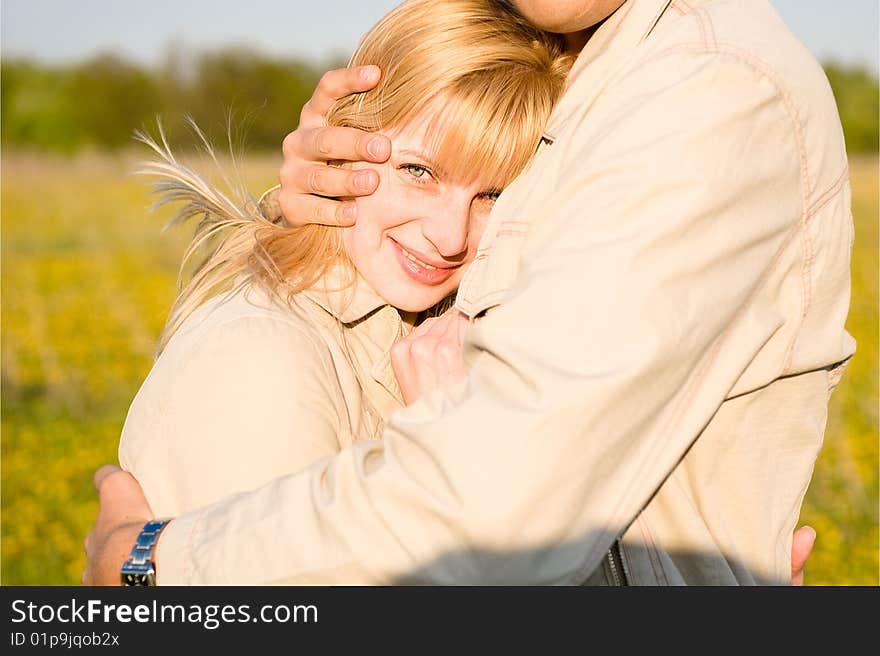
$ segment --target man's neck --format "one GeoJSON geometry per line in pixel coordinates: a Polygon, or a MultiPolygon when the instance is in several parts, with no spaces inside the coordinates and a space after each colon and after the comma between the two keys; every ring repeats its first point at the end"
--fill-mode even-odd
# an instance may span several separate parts
{"type": "Polygon", "coordinates": [[[566,46],[568,53],[576,57],[581,51],[592,36],[601,24],[600,23],[578,32],[566,34],[564,35],[566,46]]]}

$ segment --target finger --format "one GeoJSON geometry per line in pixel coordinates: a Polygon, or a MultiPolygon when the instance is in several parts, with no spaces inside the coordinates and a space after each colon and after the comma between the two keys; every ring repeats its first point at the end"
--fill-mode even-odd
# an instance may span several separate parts
{"type": "Polygon", "coordinates": [[[791,560],[792,580],[793,585],[800,586],[804,584],[804,570],[805,566],[814,546],[816,537],[816,532],[811,526],[804,526],[794,532],[792,539],[792,556],[791,560]]]}
{"type": "Polygon", "coordinates": [[[100,505],[102,509],[114,504],[122,503],[131,511],[141,511],[146,502],[139,484],[131,474],[116,467],[106,466],[101,469],[108,471],[99,482],[98,492],[100,505]]]}
{"type": "Polygon", "coordinates": [[[464,333],[467,327],[467,320],[457,309],[451,308],[438,318],[435,324],[431,326],[429,334],[438,338],[439,340],[453,344],[460,349],[464,333]]]}
{"type": "Polygon", "coordinates": [[[100,493],[101,487],[106,479],[111,475],[117,472],[123,471],[117,466],[108,464],[101,467],[95,474],[93,480],[94,486],[100,493]]]}
{"type": "Polygon", "coordinates": [[[415,327],[405,339],[405,341],[411,342],[419,339],[429,334],[438,321],[438,317],[430,317],[425,319],[415,327]]]}
{"type": "Polygon", "coordinates": [[[435,339],[439,342],[445,341],[449,339],[449,331],[450,325],[448,320],[441,316],[434,320],[427,330],[426,335],[435,339]]]}
{"type": "Polygon", "coordinates": [[[381,134],[362,131],[354,128],[332,126],[299,130],[287,136],[281,146],[286,157],[296,157],[315,162],[338,161],[365,161],[379,163],[386,161],[390,155],[391,143],[387,136],[381,134]]]}
{"type": "Polygon", "coordinates": [[[314,164],[307,167],[303,167],[285,174],[292,189],[299,189],[306,193],[319,195],[332,198],[343,197],[354,197],[372,194],[378,186],[380,180],[379,175],[375,170],[369,169],[354,170],[337,168],[323,164],[314,164]]]}
{"type": "Polygon", "coordinates": [[[460,346],[463,346],[464,337],[470,326],[470,322],[467,316],[456,309],[457,315],[456,323],[457,335],[457,339],[460,346]]]}
{"type": "Polygon", "coordinates": [[[412,342],[410,349],[414,360],[422,365],[434,365],[437,361],[437,352],[439,340],[432,335],[424,335],[412,342]]]}
{"type": "Polygon", "coordinates": [[[377,84],[381,76],[380,68],[372,65],[357,67],[331,70],[324,74],[311,98],[304,107],[301,114],[301,127],[305,122],[315,126],[322,124],[323,119],[337,100],[353,93],[369,90],[377,84]]]}
{"type": "Polygon", "coordinates": [[[283,194],[279,197],[281,210],[288,224],[292,226],[301,226],[309,224],[315,224],[346,227],[354,224],[357,217],[357,204],[353,201],[341,201],[308,194],[283,194]]]}
{"type": "Polygon", "coordinates": [[[410,356],[410,344],[404,340],[400,340],[391,347],[390,354],[391,363],[396,375],[401,375],[405,370],[405,365],[409,362],[410,356]]]}

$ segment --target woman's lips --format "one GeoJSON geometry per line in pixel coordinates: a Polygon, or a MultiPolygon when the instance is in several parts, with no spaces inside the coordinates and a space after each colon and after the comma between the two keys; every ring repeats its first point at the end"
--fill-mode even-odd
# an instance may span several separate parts
{"type": "Polygon", "coordinates": [[[432,286],[441,284],[450,278],[456,271],[460,265],[455,265],[442,268],[434,266],[421,260],[393,239],[389,238],[394,247],[395,254],[401,266],[408,276],[419,283],[432,286]]]}

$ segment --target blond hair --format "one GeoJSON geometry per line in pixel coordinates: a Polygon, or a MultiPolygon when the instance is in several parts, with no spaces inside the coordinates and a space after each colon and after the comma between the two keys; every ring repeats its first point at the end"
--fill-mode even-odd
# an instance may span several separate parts
{"type": "MultiPolygon", "coordinates": [[[[368,131],[394,130],[430,107],[437,110],[428,125],[429,154],[451,180],[482,181],[490,188],[503,189],[529,162],[562,89],[571,63],[560,37],[541,32],[504,5],[494,0],[408,0],[385,16],[363,38],[349,65],[376,64],[383,74],[376,88],[343,98],[332,107],[327,117],[327,125],[353,127],[368,131]]],[[[156,151],[161,160],[147,163],[140,171],[161,176],[159,203],[185,201],[174,222],[197,216],[203,217],[183,260],[186,264],[200,249],[208,251],[188,283],[181,289],[159,341],[159,353],[188,316],[208,298],[231,287],[234,280],[258,281],[273,294],[289,296],[312,286],[336,263],[345,263],[354,281],[354,271],[344,252],[340,228],[317,225],[290,227],[279,225],[261,213],[253,199],[237,204],[173,157],[163,135],[161,145],[143,134],[138,137],[156,151]]]]}

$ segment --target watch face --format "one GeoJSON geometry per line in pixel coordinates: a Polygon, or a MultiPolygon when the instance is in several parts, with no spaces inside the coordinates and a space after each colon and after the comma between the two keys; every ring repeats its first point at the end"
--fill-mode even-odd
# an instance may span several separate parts
{"type": "Polygon", "coordinates": [[[124,586],[155,586],[155,571],[151,563],[147,563],[142,565],[134,565],[130,563],[126,563],[123,567],[121,573],[121,584],[124,586]]]}
{"type": "Polygon", "coordinates": [[[148,586],[147,575],[141,574],[130,573],[128,574],[122,574],[122,584],[126,586],[148,586]]]}

